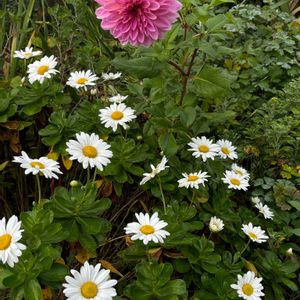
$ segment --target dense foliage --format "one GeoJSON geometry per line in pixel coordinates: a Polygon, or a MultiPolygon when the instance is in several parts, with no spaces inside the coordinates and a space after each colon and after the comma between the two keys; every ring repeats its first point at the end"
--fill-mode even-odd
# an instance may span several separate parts
{"type": "Polygon", "coordinates": [[[300,280],[299,266],[300,240],[300,185],[299,119],[300,111],[299,66],[300,22],[276,3],[236,4],[231,0],[183,0],[179,17],[165,37],[148,47],[123,46],[100,26],[94,12],[99,5],[93,1],[77,0],[45,1],[4,1],[0,13],[0,52],[0,204],[1,218],[17,215],[22,224],[22,243],[27,247],[13,267],[4,263],[0,265],[0,297],[4,299],[64,299],[63,285],[72,268],[78,270],[85,260],[94,265],[100,262],[103,268],[110,270],[112,278],[118,280],[116,299],[150,300],[201,299],[211,300],[238,299],[238,293],[230,286],[236,283],[237,275],[251,271],[261,278],[266,300],[298,299],[300,280]],[[112,156],[109,163],[101,168],[84,167],[79,161],[71,159],[68,142],[81,132],[96,135],[109,145],[112,156]],[[124,231],[128,223],[136,221],[134,215],[141,212],[158,215],[167,225],[164,229],[169,233],[160,244],[153,240],[146,244],[124,231]],[[205,136],[212,141],[230,140],[237,148],[238,159],[216,157],[207,160],[193,156],[189,145],[193,138],[205,136]],[[123,103],[134,110],[135,117],[125,127],[119,126],[115,131],[100,120],[99,112],[112,105],[110,98],[119,94],[129,96],[123,103]],[[44,176],[28,174],[13,160],[21,155],[23,150],[32,158],[47,157],[59,163],[60,172],[58,180],[44,176]],[[57,73],[42,83],[28,81],[28,66],[43,57],[57,57],[57,73]],[[250,172],[249,187],[236,190],[224,182],[224,173],[232,168],[234,162],[250,172]],[[89,70],[99,77],[95,86],[77,89],[68,84],[70,72],[89,70]],[[194,188],[178,187],[182,175],[201,171],[210,176],[194,188]],[[263,243],[256,243],[240,229],[250,222],[264,230],[269,239],[263,243]],[[27,46],[43,51],[42,56],[26,60],[14,57],[14,52],[27,46]],[[257,197],[274,212],[273,218],[266,218],[256,207],[257,197]],[[210,220],[214,215],[224,221],[223,230],[211,230],[210,220]],[[139,183],[163,162],[165,156],[168,162],[144,184],[139,183]],[[102,73],[123,73],[115,80],[106,80],[102,73]]]}

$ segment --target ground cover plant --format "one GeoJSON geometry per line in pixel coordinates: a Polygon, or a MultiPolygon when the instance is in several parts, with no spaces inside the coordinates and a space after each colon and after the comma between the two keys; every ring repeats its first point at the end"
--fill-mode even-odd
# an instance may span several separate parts
{"type": "Polygon", "coordinates": [[[224,299],[268,300],[299,299],[300,204],[299,129],[299,21],[294,17],[296,3],[292,4],[293,15],[286,7],[286,2],[235,3],[231,0],[196,1],[192,0],[114,0],[8,1],[4,0],[0,12],[0,47],[1,51],[0,112],[0,299],[38,300],[43,299],[131,299],[135,300],[224,299]]]}

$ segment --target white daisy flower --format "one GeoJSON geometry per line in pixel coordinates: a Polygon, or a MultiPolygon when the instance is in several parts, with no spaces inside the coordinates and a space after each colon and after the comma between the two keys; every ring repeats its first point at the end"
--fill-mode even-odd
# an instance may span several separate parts
{"type": "Polygon", "coordinates": [[[18,257],[22,255],[22,251],[26,249],[26,246],[18,242],[22,237],[22,232],[25,230],[21,229],[21,223],[15,215],[11,216],[6,224],[5,216],[0,221],[0,259],[4,265],[7,263],[12,268],[16,262],[17,264],[19,260],[18,257]]]}
{"type": "Polygon", "coordinates": [[[150,166],[152,170],[151,173],[143,173],[144,178],[142,180],[140,183],[141,186],[153,178],[162,171],[169,167],[170,166],[166,166],[167,161],[168,161],[166,157],[164,155],[160,163],[155,167],[151,164],[150,166]]]}
{"type": "Polygon", "coordinates": [[[266,241],[269,237],[266,235],[264,230],[262,230],[260,226],[252,226],[254,225],[250,222],[249,224],[243,224],[242,227],[243,232],[253,241],[257,242],[258,243],[266,242],[266,241]]]}
{"type": "Polygon", "coordinates": [[[55,174],[63,174],[60,170],[59,163],[54,160],[50,159],[46,157],[41,157],[37,159],[32,159],[23,151],[22,151],[20,156],[14,156],[14,158],[13,162],[20,163],[20,167],[25,169],[25,173],[26,175],[31,173],[34,175],[38,174],[38,173],[42,174],[47,178],[51,179],[52,178],[58,179],[58,176],[55,174]]]}
{"type": "Polygon", "coordinates": [[[148,213],[144,214],[142,213],[138,214],[136,213],[135,215],[138,221],[139,222],[134,222],[130,223],[124,228],[127,234],[134,234],[131,238],[133,240],[142,240],[145,245],[152,241],[156,243],[163,243],[166,236],[170,235],[170,233],[162,229],[169,224],[163,221],[158,218],[158,213],[156,212],[150,217],[148,213]]]}
{"type": "Polygon", "coordinates": [[[193,151],[192,155],[196,157],[197,158],[201,156],[204,162],[209,158],[213,160],[214,160],[214,157],[218,155],[218,146],[204,136],[200,137],[202,138],[196,137],[197,138],[192,138],[192,143],[191,141],[188,145],[192,148],[188,149],[188,151],[193,151]]]}
{"type": "Polygon", "coordinates": [[[92,169],[95,167],[101,171],[102,171],[104,166],[108,165],[110,163],[110,159],[113,155],[112,151],[108,150],[111,147],[94,133],[90,135],[86,133],[82,132],[76,134],[76,140],[70,140],[66,143],[67,147],[66,151],[71,155],[70,160],[77,160],[82,164],[84,169],[88,168],[89,165],[92,169]]]}
{"type": "Polygon", "coordinates": [[[117,280],[111,280],[109,275],[110,271],[105,269],[101,269],[101,264],[98,263],[95,267],[91,265],[87,262],[81,267],[79,272],[73,269],[70,271],[73,276],[66,276],[65,279],[66,283],[63,284],[63,292],[68,300],[84,300],[88,299],[99,300],[110,300],[117,295],[115,288],[112,287],[117,284],[117,280]]]}
{"type": "Polygon", "coordinates": [[[125,130],[128,126],[129,125],[125,124],[131,121],[136,118],[136,115],[134,115],[134,110],[122,103],[119,104],[115,103],[107,107],[99,110],[100,114],[99,115],[101,122],[107,128],[111,127],[114,132],[117,130],[118,125],[122,126],[125,130]]]}
{"type": "Polygon", "coordinates": [[[207,178],[211,176],[207,175],[207,172],[203,172],[199,171],[199,172],[192,173],[186,174],[188,173],[183,173],[181,174],[185,177],[183,178],[178,180],[179,186],[179,187],[194,188],[199,189],[199,185],[201,184],[204,186],[205,181],[207,181],[206,177],[207,178]]]}
{"type": "Polygon", "coordinates": [[[234,147],[230,141],[221,139],[223,140],[221,140],[217,141],[219,156],[224,159],[228,158],[231,159],[237,159],[238,157],[236,151],[236,147],[234,147]]]}
{"type": "Polygon", "coordinates": [[[33,51],[33,48],[31,47],[26,47],[25,50],[16,50],[14,53],[14,57],[16,58],[25,59],[29,59],[33,57],[38,56],[42,54],[42,51],[33,51]]]}
{"type": "Polygon", "coordinates": [[[251,197],[251,200],[253,204],[257,204],[261,202],[262,201],[258,198],[260,197],[251,197]]]}
{"type": "Polygon", "coordinates": [[[250,178],[250,175],[247,170],[241,167],[236,164],[232,164],[231,168],[234,173],[235,171],[235,173],[248,179],[250,178]]]}
{"type": "Polygon", "coordinates": [[[91,72],[91,70],[86,70],[88,71],[78,71],[72,72],[71,71],[70,76],[66,84],[72,87],[77,89],[84,88],[84,90],[87,90],[87,86],[95,86],[95,81],[99,79],[96,75],[91,72]]]}
{"type": "Polygon", "coordinates": [[[223,182],[227,184],[229,189],[242,190],[246,191],[249,186],[249,184],[248,179],[238,174],[233,171],[230,171],[226,170],[223,178],[222,179],[223,182]]]}
{"type": "Polygon", "coordinates": [[[255,205],[255,206],[264,217],[266,219],[273,219],[274,214],[267,205],[264,205],[260,202],[255,205]]]}
{"type": "Polygon", "coordinates": [[[260,300],[263,295],[264,297],[263,289],[264,289],[261,283],[262,279],[263,278],[260,278],[256,277],[255,273],[251,271],[248,271],[247,273],[242,276],[240,275],[237,276],[237,283],[235,284],[231,284],[231,288],[237,290],[237,293],[239,297],[244,299],[247,300],[260,300]]]}
{"type": "Polygon", "coordinates": [[[121,72],[113,73],[109,72],[111,73],[102,73],[102,78],[105,80],[103,81],[114,80],[120,78],[122,74],[121,72]]]}
{"type": "Polygon", "coordinates": [[[28,69],[27,74],[28,72],[29,82],[32,83],[38,80],[41,84],[44,82],[45,78],[51,78],[51,76],[59,72],[58,70],[55,70],[56,64],[57,66],[57,61],[55,57],[52,54],[51,58],[46,56],[44,57],[40,60],[28,65],[28,69]]]}
{"type": "Polygon", "coordinates": [[[209,228],[211,232],[218,232],[222,230],[223,230],[224,226],[224,225],[223,221],[215,216],[210,218],[209,228]]]}
{"type": "Polygon", "coordinates": [[[121,103],[128,98],[128,95],[124,96],[123,96],[119,94],[118,94],[115,96],[109,97],[109,101],[113,103],[121,103]]]}

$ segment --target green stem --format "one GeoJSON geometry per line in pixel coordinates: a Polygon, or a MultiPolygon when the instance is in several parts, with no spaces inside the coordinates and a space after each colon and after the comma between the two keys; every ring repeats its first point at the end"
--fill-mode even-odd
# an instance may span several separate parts
{"type": "Polygon", "coordinates": [[[90,180],[90,168],[88,165],[87,172],[87,182],[86,183],[88,184],[90,180]]]}
{"type": "Polygon", "coordinates": [[[6,32],[6,27],[5,29],[6,21],[6,17],[8,14],[8,8],[6,7],[7,3],[7,0],[3,0],[2,4],[2,8],[3,12],[5,12],[2,17],[1,21],[1,25],[0,25],[2,29],[0,32],[0,53],[4,52],[3,51],[2,46],[3,48],[4,39],[6,32]]]}
{"type": "Polygon", "coordinates": [[[35,1],[36,0],[30,0],[28,5],[27,6],[26,13],[24,19],[22,28],[22,32],[20,36],[20,39],[18,45],[20,48],[22,45],[22,43],[25,36],[32,13],[34,7],[35,1]]]}
{"type": "Polygon", "coordinates": [[[247,243],[243,249],[243,250],[239,252],[239,255],[235,258],[234,263],[237,262],[237,261],[242,255],[246,250],[248,247],[251,241],[250,238],[247,243]]]}
{"type": "Polygon", "coordinates": [[[163,204],[164,212],[165,216],[166,214],[166,203],[162,187],[160,178],[158,175],[158,182],[161,195],[163,204]]]}
{"type": "Polygon", "coordinates": [[[40,173],[36,174],[36,178],[38,190],[38,204],[40,204],[42,196],[41,195],[41,186],[40,181],[39,174],[40,173]]]}
{"type": "Polygon", "coordinates": [[[95,182],[97,173],[97,169],[95,166],[95,169],[93,177],[93,185],[95,182]]]}

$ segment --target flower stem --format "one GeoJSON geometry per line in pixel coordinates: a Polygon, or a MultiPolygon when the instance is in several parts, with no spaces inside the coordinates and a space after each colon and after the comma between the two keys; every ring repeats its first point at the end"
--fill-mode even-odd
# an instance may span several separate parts
{"type": "Polygon", "coordinates": [[[86,183],[88,184],[90,180],[90,168],[88,165],[87,172],[87,182],[86,183]]]}
{"type": "Polygon", "coordinates": [[[95,182],[97,173],[97,169],[95,166],[95,169],[93,177],[93,185],[95,182]]]}
{"type": "Polygon", "coordinates": [[[38,204],[40,204],[41,200],[42,196],[41,198],[41,186],[40,181],[39,174],[36,174],[36,178],[38,190],[38,204]]]}
{"type": "Polygon", "coordinates": [[[160,177],[158,177],[158,182],[160,191],[163,204],[164,209],[164,213],[166,216],[166,204],[164,195],[161,183],[160,177]]]}
{"type": "Polygon", "coordinates": [[[250,238],[247,243],[243,249],[241,249],[243,250],[239,252],[237,257],[234,259],[234,263],[237,262],[237,261],[242,255],[246,250],[248,247],[251,241],[250,238]]]}

